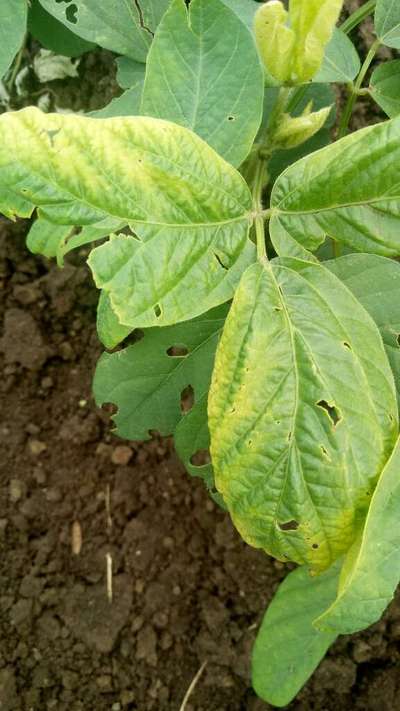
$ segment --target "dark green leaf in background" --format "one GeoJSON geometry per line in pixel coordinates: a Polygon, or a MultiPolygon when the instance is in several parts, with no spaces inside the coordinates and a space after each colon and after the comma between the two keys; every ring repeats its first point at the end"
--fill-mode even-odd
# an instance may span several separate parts
{"type": "Polygon", "coordinates": [[[374,99],[390,118],[393,118],[400,113],[400,60],[394,60],[379,65],[374,71],[371,77],[370,84],[370,93],[374,99]]]}
{"type": "Polygon", "coordinates": [[[74,33],[44,9],[38,0],[31,0],[28,17],[28,28],[34,38],[38,40],[43,47],[59,55],[74,57],[79,56],[97,46],[83,39],[74,33]]]}
{"type": "Polygon", "coordinates": [[[306,565],[290,573],[281,584],[267,610],[257,636],[252,655],[252,683],[257,694],[265,701],[279,707],[285,706],[290,703],[311,675],[337,636],[336,632],[319,632],[311,623],[319,615],[334,601],[338,585],[340,562],[321,575],[311,577],[306,565]]]}
{"type": "Polygon", "coordinates": [[[383,44],[393,48],[400,49],[400,5],[398,0],[377,0],[375,11],[375,29],[378,37],[383,44]]]}

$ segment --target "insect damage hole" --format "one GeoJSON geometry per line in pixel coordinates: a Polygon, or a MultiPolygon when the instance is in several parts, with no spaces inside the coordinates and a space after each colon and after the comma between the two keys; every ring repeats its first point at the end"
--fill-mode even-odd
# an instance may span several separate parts
{"type": "Polygon", "coordinates": [[[397,336],[396,340],[399,347],[400,347],[400,332],[397,336]]]}
{"type": "Polygon", "coordinates": [[[162,314],[162,310],[159,304],[157,304],[153,307],[154,315],[157,317],[155,318],[160,318],[162,314]]]}
{"type": "Polygon", "coordinates": [[[189,385],[181,391],[180,404],[182,413],[186,413],[190,411],[194,404],[194,391],[192,386],[189,385]]]}
{"type": "Polygon", "coordinates": [[[352,350],[352,348],[350,344],[348,342],[344,341],[343,344],[344,347],[349,350],[352,350]]]}
{"type": "Polygon", "coordinates": [[[291,521],[280,523],[282,522],[278,522],[278,527],[279,527],[281,531],[288,531],[297,530],[299,526],[299,523],[295,520],[289,520],[291,521]]]}
{"type": "Polygon", "coordinates": [[[224,270],[228,270],[229,268],[229,267],[225,265],[219,255],[215,252],[214,251],[214,255],[218,263],[224,270]]]}
{"type": "Polygon", "coordinates": [[[200,467],[208,465],[211,461],[210,453],[208,449],[198,449],[190,458],[190,462],[193,466],[200,467]]]}
{"type": "Polygon", "coordinates": [[[67,3],[68,5],[65,9],[65,14],[67,21],[71,23],[72,24],[77,24],[78,21],[76,16],[78,11],[78,7],[76,3],[72,2],[70,1],[72,0],[56,0],[56,4],[61,4],[61,2],[67,3]]]}
{"type": "Polygon", "coordinates": [[[341,417],[336,407],[333,404],[332,406],[324,400],[320,400],[315,404],[319,407],[325,410],[332,422],[334,427],[336,426],[341,419],[341,417]]]}
{"type": "Polygon", "coordinates": [[[168,356],[176,358],[181,358],[187,356],[189,352],[188,348],[182,345],[175,345],[177,346],[172,346],[168,348],[166,352],[168,356]]]}

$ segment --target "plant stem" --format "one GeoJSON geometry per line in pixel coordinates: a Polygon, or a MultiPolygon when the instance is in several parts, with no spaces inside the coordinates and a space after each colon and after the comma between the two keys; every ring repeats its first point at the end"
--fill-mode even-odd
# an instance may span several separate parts
{"type": "Polygon", "coordinates": [[[344,111],[341,118],[338,134],[338,138],[342,138],[346,135],[348,127],[352,114],[357,97],[361,89],[364,80],[370,66],[380,46],[380,40],[377,39],[372,45],[362,66],[360,72],[348,98],[344,111]]]}
{"type": "Polygon", "coordinates": [[[258,259],[263,260],[267,259],[264,222],[269,216],[269,212],[263,209],[262,196],[269,180],[267,166],[273,151],[274,134],[281,118],[286,109],[291,91],[290,88],[282,87],[280,91],[269,121],[264,140],[258,151],[255,167],[252,192],[253,198],[253,206],[255,217],[255,228],[258,259]]]}
{"type": "Polygon", "coordinates": [[[18,74],[22,62],[26,47],[28,36],[27,32],[24,37],[22,45],[15,59],[14,64],[10,78],[7,84],[7,88],[10,94],[12,92],[16,78],[18,74]]]}
{"type": "Polygon", "coordinates": [[[375,10],[376,0],[368,0],[364,5],[350,15],[342,24],[340,28],[344,33],[348,34],[356,27],[369,15],[375,10]]]}

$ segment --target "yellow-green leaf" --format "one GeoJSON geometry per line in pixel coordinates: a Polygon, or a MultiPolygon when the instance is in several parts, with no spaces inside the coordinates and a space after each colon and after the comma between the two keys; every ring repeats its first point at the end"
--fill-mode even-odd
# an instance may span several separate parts
{"type": "Polygon", "coordinates": [[[237,290],[218,349],[209,401],[209,422],[216,487],[222,495],[237,528],[247,542],[281,559],[310,564],[314,571],[324,570],[350,546],[366,513],[378,477],[393,448],[397,433],[397,405],[393,378],[377,326],[348,289],[321,264],[293,259],[284,259],[268,264],[255,264],[246,271],[237,290]]]}

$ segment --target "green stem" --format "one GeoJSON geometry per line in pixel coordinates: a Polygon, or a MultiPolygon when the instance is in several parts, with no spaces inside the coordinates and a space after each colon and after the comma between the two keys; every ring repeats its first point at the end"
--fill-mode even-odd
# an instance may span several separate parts
{"type": "Polygon", "coordinates": [[[341,118],[338,134],[338,138],[342,138],[346,135],[348,127],[353,111],[355,103],[361,89],[364,80],[370,66],[380,46],[380,40],[377,39],[372,45],[362,66],[360,72],[348,98],[344,111],[341,118]]]}
{"type": "Polygon", "coordinates": [[[22,45],[15,59],[14,64],[10,78],[7,84],[7,88],[10,94],[12,92],[16,78],[18,74],[22,62],[26,47],[28,36],[27,32],[24,37],[22,45]]]}
{"type": "Polygon", "coordinates": [[[262,195],[269,181],[268,170],[268,163],[273,152],[274,138],[275,132],[280,120],[287,109],[287,105],[291,92],[290,88],[282,87],[280,91],[269,121],[265,136],[259,149],[256,158],[254,173],[252,190],[253,200],[253,206],[255,218],[255,228],[258,259],[263,260],[267,259],[264,222],[269,216],[269,211],[263,209],[262,195]]]}
{"type": "Polygon", "coordinates": [[[368,0],[364,5],[350,15],[342,24],[340,28],[344,33],[349,34],[356,27],[367,17],[375,10],[376,0],[368,0]]]}

